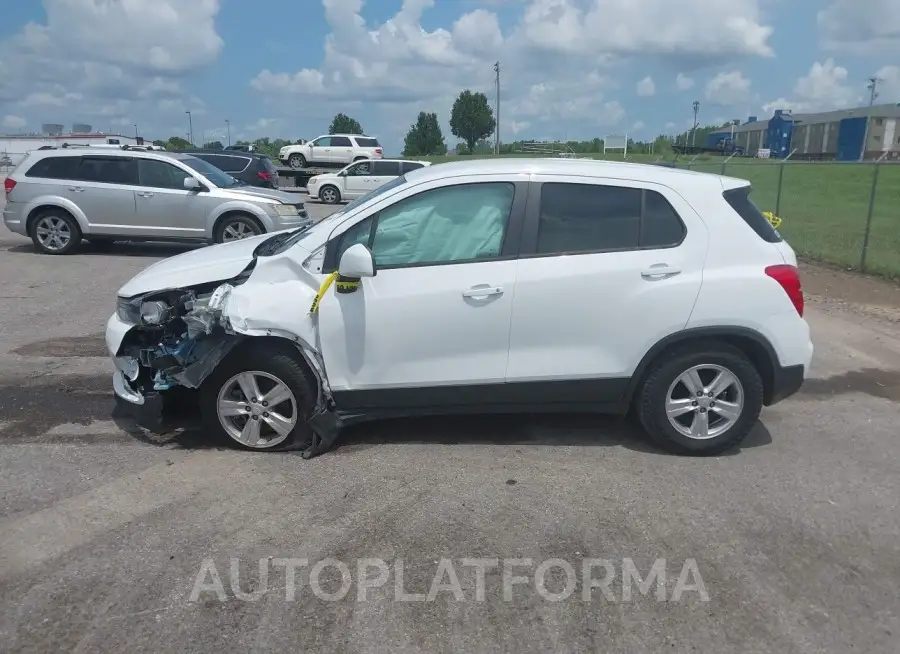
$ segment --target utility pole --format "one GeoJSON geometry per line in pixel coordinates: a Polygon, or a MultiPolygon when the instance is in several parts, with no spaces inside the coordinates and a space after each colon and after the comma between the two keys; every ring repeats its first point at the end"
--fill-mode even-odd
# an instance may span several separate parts
{"type": "Polygon", "coordinates": [[[700,105],[700,101],[693,101],[693,115],[694,115],[692,132],[691,143],[691,147],[695,146],[696,136],[696,132],[698,125],[698,117],[700,105]]]}
{"type": "Polygon", "coordinates": [[[864,161],[866,151],[868,144],[869,130],[869,126],[872,119],[871,110],[878,95],[877,90],[877,84],[881,81],[880,78],[874,76],[867,78],[868,83],[867,88],[870,92],[869,102],[865,125],[863,140],[860,153],[859,161],[864,161]]]}
{"type": "Polygon", "coordinates": [[[500,155],[500,88],[500,65],[498,60],[494,65],[495,77],[496,107],[495,136],[495,155],[500,155]]]}
{"type": "Polygon", "coordinates": [[[194,143],[193,142],[193,135],[192,118],[191,111],[190,112],[189,110],[184,112],[188,115],[189,121],[189,141],[192,147],[193,147],[194,143]]]}
{"type": "Polygon", "coordinates": [[[230,125],[230,120],[226,118],[225,122],[227,127],[227,134],[228,146],[231,146],[230,125]]]}

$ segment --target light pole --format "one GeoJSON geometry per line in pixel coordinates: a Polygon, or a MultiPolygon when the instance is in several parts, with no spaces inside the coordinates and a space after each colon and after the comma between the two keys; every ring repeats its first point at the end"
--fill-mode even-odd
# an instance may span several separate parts
{"type": "Polygon", "coordinates": [[[135,137],[136,139],[140,137],[139,136],[138,128],[137,124],[134,124],[135,133],[135,137]]]}
{"type": "Polygon", "coordinates": [[[184,112],[188,115],[189,121],[189,140],[192,147],[194,145],[193,140],[193,135],[192,118],[191,111],[188,110],[184,112]]]}
{"type": "Polygon", "coordinates": [[[228,146],[231,146],[230,125],[230,121],[229,119],[225,119],[225,121],[227,129],[227,134],[228,146]]]}
{"type": "Polygon", "coordinates": [[[868,107],[866,118],[862,145],[859,157],[859,162],[864,160],[868,144],[869,132],[869,125],[872,119],[872,110],[875,100],[878,96],[877,87],[881,80],[877,77],[869,77],[867,88],[870,92],[868,107]]]}

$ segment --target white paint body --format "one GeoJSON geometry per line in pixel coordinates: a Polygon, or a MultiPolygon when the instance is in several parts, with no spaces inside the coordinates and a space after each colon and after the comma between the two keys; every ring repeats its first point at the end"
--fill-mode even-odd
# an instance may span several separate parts
{"type": "MultiPolygon", "coordinates": [[[[769,243],[756,236],[732,211],[721,195],[724,190],[748,185],[742,180],[646,165],[573,160],[476,160],[425,168],[408,173],[406,183],[339,211],[313,227],[300,242],[281,254],[259,258],[249,280],[234,289],[224,309],[236,331],[254,336],[270,333],[298,338],[316,348],[324,361],[327,383],[333,391],[525,381],[631,377],[650,348],[666,337],[694,327],[740,327],[756,331],[771,343],[781,366],[803,365],[807,373],[813,352],[808,327],[778,283],[763,273],[766,266],[797,263],[787,243],[769,243]],[[652,189],[664,195],[685,222],[688,235],[679,246],[665,249],[500,260],[377,270],[375,276],[362,279],[355,293],[326,293],[315,316],[308,309],[326,275],[321,272],[325,246],[359,222],[400,201],[426,191],[463,183],[494,182],[572,182],[652,189]]],[[[151,266],[120,289],[121,297],[229,278],[242,272],[261,237],[179,255],[151,266]]],[[[107,345],[114,358],[129,327],[114,315],[107,326],[107,345]]]]}

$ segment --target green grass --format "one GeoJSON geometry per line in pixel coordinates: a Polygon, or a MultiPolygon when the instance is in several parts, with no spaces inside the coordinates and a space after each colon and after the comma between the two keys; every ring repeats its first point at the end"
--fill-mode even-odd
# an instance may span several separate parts
{"type": "MultiPolygon", "coordinates": [[[[778,197],[781,163],[762,160],[732,158],[724,168],[724,174],[749,180],[753,186],[753,199],[761,209],[775,211],[777,207],[783,220],[780,231],[800,256],[859,270],[873,179],[874,164],[824,162],[820,163],[785,162],[779,204],[778,197]]],[[[880,165],[870,232],[866,271],[888,277],[900,277],[900,163],[880,165]]],[[[692,170],[722,174],[724,157],[700,157],[691,166],[692,170]]],[[[660,159],[654,155],[629,155],[628,161],[649,163],[660,159]]],[[[464,160],[470,157],[444,156],[424,158],[436,163],[464,160]]],[[[605,159],[622,161],[621,155],[608,155],[605,159]]],[[[676,163],[686,166],[689,159],[682,157],[676,163]]],[[[602,154],[593,156],[602,160],[602,154]]]]}

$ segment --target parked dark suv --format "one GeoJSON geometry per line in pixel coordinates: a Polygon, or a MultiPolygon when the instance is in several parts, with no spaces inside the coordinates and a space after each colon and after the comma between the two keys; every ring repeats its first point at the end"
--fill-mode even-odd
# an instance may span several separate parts
{"type": "Polygon", "coordinates": [[[268,156],[257,153],[235,151],[213,150],[179,150],[185,154],[189,154],[205,161],[249,185],[259,187],[277,189],[279,179],[277,169],[272,161],[268,156]]]}

